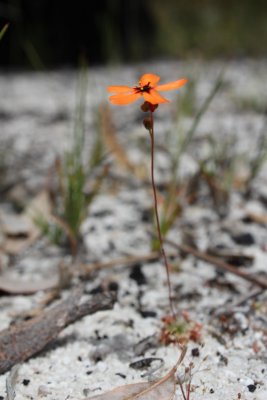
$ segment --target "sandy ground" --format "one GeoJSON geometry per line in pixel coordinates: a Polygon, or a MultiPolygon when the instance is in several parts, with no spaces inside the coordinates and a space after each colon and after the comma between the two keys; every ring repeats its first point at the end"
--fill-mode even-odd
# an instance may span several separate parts
{"type": "MultiPolygon", "coordinates": [[[[85,294],[92,295],[104,286],[116,288],[118,300],[112,311],[104,311],[85,317],[63,330],[57,339],[37,355],[19,366],[14,384],[16,399],[85,400],[121,385],[157,380],[169,372],[178,360],[180,351],[177,345],[164,346],[159,340],[163,325],[162,318],[169,313],[165,270],[161,260],[151,262],[140,262],[130,266],[120,265],[93,273],[85,283],[85,294]],[[136,366],[135,361],[146,359],[151,361],[143,361],[136,366]]],[[[267,305],[265,292],[247,281],[232,274],[219,272],[214,267],[189,255],[178,255],[173,260],[172,285],[177,313],[188,315],[187,329],[195,328],[201,333],[197,341],[189,340],[186,356],[176,373],[186,387],[189,379],[184,370],[192,364],[192,379],[190,399],[243,400],[263,400],[267,399],[266,317],[267,305]]],[[[73,112],[77,95],[77,73],[70,71],[55,71],[47,73],[13,73],[0,75],[1,98],[0,103],[1,135],[0,139],[1,153],[5,155],[5,173],[2,181],[15,186],[21,203],[25,202],[43,188],[54,159],[70,146],[73,112]]],[[[100,68],[89,72],[86,120],[86,142],[89,150],[95,136],[96,109],[101,102],[107,102],[105,86],[109,84],[134,84],[143,72],[158,72],[165,82],[186,76],[195,78],[196,85],[195,98],[196,108],[208,95],[219,71],[225,66],[224,85],[198,127],[196,142],[210,133],[218,144],[235,137],[236,142],[232,149],[238,154],[252,155],[263,123],[263,110],[267,103],[266,91],[263,83],[266,79],[266,61],[247,61],[227,63],[161,63],[120,68],[100,68]]],[[[115,260],[122,257],[150,254],[150,226],[146,218],[152,204],[150,188],[116,164],[111,154],[112,173],[103,190],[95,199],[81,228],[83,246],[77,262],[89,263],[115,260]]],[[[186,207],[167,236],[179,243],[189,232],[198,248],[205,252],[208,248],[228,250],[253,260],[243,271],[266,279],[266,258],[267,238],[266,223],[247,223],[246,218],[250,212],[266,216],[266,167],[254,182],[252,195],[248,198],[233,190],[223,217],[219,216],[204,188],[197,203],[186,207]]],[[[16,257],[1,253],[2,272],[20,282],[32,279],[39,281],[58,273],[58,264],[63,261],[73,269],[70,257],[64,251],[42,238],[16,257]]],[[[131,162],[149,168],[147,134],[142,125],[142,116],[138,106],[132,105],[124,108],[112,107],[112,114],[120,142],[127,152],[131,162]]],[[[176,93],[166,94],[173,102],[160,108],[156,114],[156,138],[158,146],[156,180],[163,183],[169,179],[169,155],[160,148],[165,145],[168,132],[175,129],[173,121],[176,93]]],[[[46,295],[43,291],[29,296],[2,294],[0,300],[0,325],[2,330],[38,305],[46,295]]],[[[206,146],[192,145],[182,159],[179,173],[183,176],[193,175],[197,168],[198,152],[205,154],[206,146]]],[[[0,399],[6,399],[6,383],[10,374],[0,375],[0,399]]],[[[0,207],[1,213],[12,212],[6,200],[0,207]]],[[[185,132],[193,121],[187,116],[182,121],[185,132]]],[[[175,398],[183,399],[178,383],[175,398]]],[[[62,291],[63,298],[69,297],[69,288],[62,291]]],[[[79,282],[75,277],[73,285],[79,282]]]]}

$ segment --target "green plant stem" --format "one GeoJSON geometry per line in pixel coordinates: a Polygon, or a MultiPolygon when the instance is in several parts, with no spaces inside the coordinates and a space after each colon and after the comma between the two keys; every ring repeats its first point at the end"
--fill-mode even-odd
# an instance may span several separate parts
{"type": "Polygon", "coordinates": [[[154,147],[155,149],[154,140],[154,124],[153,113],[154,112],[150,111],[151,125],[149,129],[149,132],[151,140],[151,179],[153,192],[154,202],[154,207],[156,220],[157,232],[160,245],[160,249],[165,266],[167,278],[168,291],[169,297],[169,302],[172,315],[175,317],[176,313],[175,313],[173,301],[171,292],[170,269],[166,255],[163,242],[160,225],[158,210],[158,205],[156,188],[154,176],[154,147]]]}

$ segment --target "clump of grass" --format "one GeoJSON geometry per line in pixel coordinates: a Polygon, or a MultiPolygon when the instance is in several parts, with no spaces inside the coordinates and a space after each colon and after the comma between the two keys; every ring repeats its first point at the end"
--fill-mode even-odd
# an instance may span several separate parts
{"type": "Polygon", "coordinates": [[[100,135],[96,133],[96,138],[90,153],[89,159],[85,159],[85,149],[86,145],[85,136],[85,120],[86,100],[87,84],[86,69],[82,69],[79,85],[79,99],[76,110],[72,142],[70,147],[64,154],[62,159],[58,158],[55,163],[57,189],[54,195],[54,207],[53,214],[49,221],[43,218],[38,218],[37,222],[43,233],[51,240],[58,245],[67,237],[71,246],[71,251],[74,256],[77,251],[77,246],[79,235],[80,227],[88,211],[88,207],[99,190],[102,180],[105,175],[105,169],[103,169],[94,181],[89,190],[86,187],[90,178],[95,170],[101,163],[103,159],[103,148],[100,135]]]}
{"type": "Polygon", "coordinates": [[[250,159],[249,164],[249,172],[250,170],[249,176],[246,182],[246,196],[250,193],[252,185],[256,178],[259,174],[263,167],[267,159],[267,137],[266,133],[267,129],[267,118],[265,115],[263,123],[257,142],[256,149],[254,156],[250,159]]]}
{"type": "MultiPolygon", "coordinates": [[[[223,71],[218,76],[213,85],[210,92],[207,97],[196,112],[191,125],[189,129],[186,132],[183,127],[183,118],[192,115],[196,106],[196,96],[195,80],[193,79],[189,80],[187,90],[181,97],[178,103],[178,107],[176,115],[175,126],[174,130],[169,131],[168,136],[168,148],[167,150],[170,156],[171,170],[171,177],[169,183],[165,189],[165,195],[162,195],[162,200],[160,210],[160,224],[163,237],[167,235],[182,211],[182,207],[179,194],[182,190],[183,185],[179,177],[179,168],[182,155],[185,154],[192,142],[200,122],[206,113],[215,96],[217,95],[223,84],[223,71]]],[[[151,246],[154,251],[159,250],[160,246],[159,242],[156,237],[153,237],[151,246]]]]}

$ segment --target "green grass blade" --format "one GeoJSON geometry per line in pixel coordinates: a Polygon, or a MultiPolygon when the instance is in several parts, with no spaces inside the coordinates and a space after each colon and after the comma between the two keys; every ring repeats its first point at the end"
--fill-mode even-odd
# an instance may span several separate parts
{"type": "Polygon", "coordinates": [[[222,86],[223,82],[224,71],[221,71],[216,80],[208,96],[198,111],[195,117],[191,127],[188,132],[185,140],[181,150],[181,153],[186,149],[188,145],[191,141],[202,118],[204,116],[208,109],[212,101],[222,86]]]}

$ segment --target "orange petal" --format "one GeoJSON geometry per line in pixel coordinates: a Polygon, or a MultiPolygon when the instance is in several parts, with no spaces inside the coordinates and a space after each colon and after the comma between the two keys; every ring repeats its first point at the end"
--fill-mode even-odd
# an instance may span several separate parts
{"type": "Polygon", "coordinates": [[[182,79],[175,81],[171,82],[161,85],[156,86],[156,90],[161,91],[165,91],[170,90],[177,89],[184,85],[187,81],[187,79],[182,79]]]}
{"type": "Polygon", "coordinates": [[[127,93],[133,90],[132,89],[132,88],[128,86],[108,86],[107,89],[108,92],[113,93],[111,92],[118,93],[127,93]]]}
{"type": "Polygon", "coordinates": [[[139,83],[140,86],[144,86],[148,84],[153,87],[155,85],[159,82],[160,78],[158,75],[148,73],[141,76],[139,83]]]}
{"type": "Polygon", "coordinates": [[[108,97],[111,102],[112,103],[116,105],[126,105],[131,103],[135,101],[143,95],[140,93],[132,93],[128,94],[119,94],[108,97]]]}
{"type": "Polygon", "coordinates": [[[143,95],[146,101],[147,101],[152,104],[156,104],[169,102],[166,98],[162,97],[156,90],[151,89],[149,92],[144,92],[143,95]]]}

